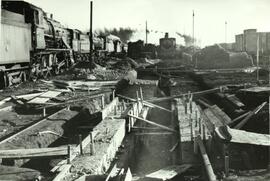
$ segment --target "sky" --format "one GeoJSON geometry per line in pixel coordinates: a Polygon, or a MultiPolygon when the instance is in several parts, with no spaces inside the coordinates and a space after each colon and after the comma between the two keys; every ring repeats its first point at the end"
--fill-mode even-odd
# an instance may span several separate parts
{"type": "MultiPolygon", "coordinates": [[[[225,42],[225,20],[227,23],[227,42],[234,42],[236,34],[242,33],[244,29],[249,29],[254,28],[261,32],[270,31],[270,0],[93,0],[93,29],[128,27],[138,30],[132,39],[134,41],[140,39],[145,40],[145,22],[148,21],[148,30],[154,30],[148,34],[148,42],[157,44],[160,38],[164,36],[164,32],[169,32],[169,36],[175,37],[178,44],[183,44],[183,39],[174,33],[177,32],[192,35],[192,12],[194,9],[194,37],[198,39],[197,43],[202,47],[213,44],[225,42]]],[[[89,29],[90,0],[25,0],[40,7],[45,11],[53,14],[54,18],[70,28],[76,28],[84,31],[89,29]]]]}

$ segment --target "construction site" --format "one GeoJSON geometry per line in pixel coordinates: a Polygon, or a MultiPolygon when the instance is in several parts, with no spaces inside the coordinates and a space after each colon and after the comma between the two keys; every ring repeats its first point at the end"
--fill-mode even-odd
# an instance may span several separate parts
{"type": "Polygon", "coordinates": [[[165,31],[160,37],[157,44],[148,42],[150,29],[145,21],[145,39],[130,40],[135,30],[123,28],[94,33],[95,11],[95,4],[89,0],[87,4],[90,8],[90,22],[89,31],[85,32],[64,26],[42,7],[23,1],[1,1],[0,107],[0,180],[21,181],[31,180],[36,181],[249,181],[270,181],[270,32],[259,32],[255,29],[245,29],[242,34],[235,35],[235,43],[218,43],[202,48],[196,45],[194,34],[195,13],[192,11],[193,35],[176,32],[174,36],[165,31]],[[184,40],[184,45],[177,44],[176,37],[184,40]]]}

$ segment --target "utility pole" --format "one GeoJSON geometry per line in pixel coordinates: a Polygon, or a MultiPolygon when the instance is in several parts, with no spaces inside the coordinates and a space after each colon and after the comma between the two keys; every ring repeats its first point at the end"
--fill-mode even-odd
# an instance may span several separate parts
{"type": "Polygon", "coordinates": [[[193,20],[192,25],[192,39],[193,51],[193,55],[194,53],[194,47],[195,43],[194,36],[194,18],[195,14],[194,16],[194,11],[193,9],[192,22],[193,20]]]}
{"type": "Polygon", "coordinates": [[[259,33],[257,36],[257,53],[256,57],[257,65],[257,81],[259,81],[259,33]]]}
{"type": "MultiPolygon", "coordinates": [[[[193,51],[192,56],[192,60],[193,62],[194,51],[195,53],[194,48],[195,44],[194,35],[194,18],[195,14],[194,16],[194,11],[193,9],[192,20],[192,53],[193,51]]],[[[194,63],[197,64],[197,63],[198,62],[194,63]]],[[[195,65],[196,67],[198,66],[196,65],[195,65]]]]}
{"type": "Polygon", "coordinates": [[[92,27],[93,19],[92,21],[93,13],[93,3],[94,2],[90,1],[90,30],[89,34],[90,48],[89,57],[90,55],[90,66],[92,71],[93,62],[92,58],[94,57],[92,57],[93,51],[93,38],[92,27]]]}
{"type": "Polygon", "coordinates": [[[145,44],[149,43],[148,42],[148,33],[147,20],[145,24],[146,26],[146,31],[145,29],[146,33],[146,39],[145,44]]]}
{"type": "Polygon", "coordinates": [[[227,49],[227,21],[225,21],[225,49],[227,49]]]}

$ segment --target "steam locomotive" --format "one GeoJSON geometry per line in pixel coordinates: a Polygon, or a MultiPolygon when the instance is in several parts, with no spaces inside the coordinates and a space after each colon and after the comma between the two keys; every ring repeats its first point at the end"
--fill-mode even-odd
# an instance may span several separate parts
{"type": "Polygon", "coordinates": [[[165,37],[164,38],[160,38],[159,45],[158,54],[160,58],[168,59],[169,58],[177,58],[181,57],[182,54],[180,50],[178,49],[177,48],[176,43],[176,39],[174,38],[169,38],[169,34],[167,33],[165,33],[165,37]]]}
{"type": "Polygon", "coordinates": [[[129,42],[128,45],[128,56],[135,59],[144,57],[151,58],[159,58],[166,59],[177,58],[181,58],[182,56],[182,52],[176,45],[176,39],[174,38],[169,38],[169,34],[167,33],[165,33],[165,37],[164,38],[160,38],[159,45],[157,46],[153,44],[143,44],[145,43],[141,40],[140,40],[136,42],[129,42]]]}
{"type": "MultiPolygon", "coordinates": [[[[2,1],[1,22],[1,43],[0,66],[0,88],[6,87],[23,81],[29,78],[46,77],[52,74],[57,74],[69,67],[76,61],[89,59],[89,52],[90,48],[89,35],[78,30],[64,27],[61,23],[53,19],[52,14],[45,13],[41,8],[24,1],[2,1]]],[[[93,43],[94,54],[118,52],[122,51],[122,43],[120,38],[112,35],[99,37],[94,34],[93,43]]]]}

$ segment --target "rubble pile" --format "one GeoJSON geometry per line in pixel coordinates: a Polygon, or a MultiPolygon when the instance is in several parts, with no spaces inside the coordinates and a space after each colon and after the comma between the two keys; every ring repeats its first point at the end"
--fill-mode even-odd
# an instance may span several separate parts
{"type": "Polygon", "coordinates": [[[196,53],[195,56],[196,61],[197,59],[197,67],[201,69],[212,69],[237,68],[241,68],[248,67],[253,65],[252,59],[247,53],[243,52],[230,52],[225,49],[216,43],[215,45],[206,47],[201,50],[201,51],[196,53]]]}

